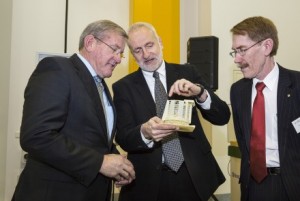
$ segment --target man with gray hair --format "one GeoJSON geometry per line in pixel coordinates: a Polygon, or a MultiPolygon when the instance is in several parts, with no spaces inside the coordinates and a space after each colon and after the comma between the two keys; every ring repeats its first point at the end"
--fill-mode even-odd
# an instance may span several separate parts
{"type": "Polygon", "coordinates": [[[113,84],[114,101],[118,115],[116,140],[124,150],[128,152],[128,159],[133,163],[136,173],[136,179],[130,184],[122,187],[119,201],[206,201],[225,180],[223,175],[212,153],[211,148],[198,117],[197,109],[206,120],[216,125],[224,125],[229,121],[230,112],[226,102],[222,101],[213,91],[208,88],[194,66],[168,63],[163,60],[162,41],[151,24],[145,23],[134,23],[128,31],[128,46],[140,68],[113,84]],[[188,99],[194,102],[196,106],[192,110],[191,124],[196,126],[192,133],[179,130],[177,126],[162,122],[162,114],[167,98],[178,100],[188,99]]]}
{"type": "Polygon", "coordinates": [[[21,148],[28,153],[27,163],[21,175],[12,200],[17,201],[41,201],[45,200],[56,201],[109,201],[111,197],[112,180],[115,180],[118,186],[122,186],[131,182],[135,177],[133,165],[123,156],[119,154],[113,142],[116,125],[116,114],[110,93],[104,79],[110,77],[114,69],[121,61],[127,37],[126,32],[118,25],[108,20],[102,20],[91,23],[87,26],[80,37],[79,53],[73,54],[70,58],[58,57],[48,57],[40,61],[30,78],[26,88],[20,137],[21,148]]]}

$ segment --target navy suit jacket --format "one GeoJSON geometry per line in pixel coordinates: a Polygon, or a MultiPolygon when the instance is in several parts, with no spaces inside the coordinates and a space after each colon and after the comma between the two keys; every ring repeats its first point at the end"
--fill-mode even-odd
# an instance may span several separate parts
{"type": "MultiPolygon", "coordinates": [[[[102,106],[97,89],[92,76],[84,64],[75,53],[71,58],[55,57],[44,58],[38,65],[31,76],[25,90],[25,98],[20,137],[20,142],[22,147],[28,154],[28,160],[24,170],[21,175],[14,196],[14,200],[31,201],[48,199],[46,200],[64,201],[68,200],[77,201],[91,201],[108,200],[111,180],[100,174],[99,171],[102,164],[104,154],[117,153],[111,139],[108,139],[105,119],[102,106]]],[[[104,83],[106,93],[112,104],[112,100],[109,91],[104,83]]]]}
{"type": "MultiPolygon", "coordinates": [[[[128,159],[133,163],[136,174],[136,179],[130,184],[121,189],[120,201],[153,201],[157,199],[161,170],[162,156],[161,143],[155,143],[154,148],[149,148],[142,139],[140,131],[141,125],[156,115],[155,103],[152,97],[148,86],[140,68],[139,70],[125,77],[113,84],[114,101],[118,115],[116,141],[124,150],[128,152],[128,159]]],[[[211,147],[205,135],[199,120],[196,108],[194,106],[192,114],[192,124],[196,126],[195,130],[191,133],[178,132],[187,168],[199,197],[202,200],[207,200],[225,179],[211,151],[211,147]]],[[[212,99],[211,110],[204,110],[200,107],[197,108],[201,111],[203,117],[212,123],[218,125],[225,125],[229,120],[230,116],[230,112],[227,104],[216,96],[212,91],[208,90],[212,99]]],[[[204,84],[194,67],[189,65],[184,65],[170,64],[166,63],[167,91],[176,80],[183,78],[195,83],[204,84]]],[[[185,97],[173,95],[172,99],[186,99],[185,97]]]]}
{"type": "MultiPolygon", "coordinates": [[[[289,70],[279,66],[279,75],[277,99],[278,137],[279,157],[280,161],[281,175],[285,188],[291,201],[299,200],[300,192],[298,188],[300,185],[300,134],[297,133],[291,122],[300,117],[300,72],[289,70]]],[[[230,95],[233,117],[235,132],[238,144],[242,155],[241,162],[241,168],[240,179],[242,199],[240,200],[246,200],[248,192],[248,186],[250,175],[249,153],[251,128],[251,101],[252,79],[247,79],[243,78],[232,85],[230,95]]]]}

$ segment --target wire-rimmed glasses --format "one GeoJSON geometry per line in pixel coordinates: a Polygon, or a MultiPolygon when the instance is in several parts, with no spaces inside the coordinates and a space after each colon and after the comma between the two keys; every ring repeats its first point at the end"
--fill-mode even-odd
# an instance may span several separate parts
{"type": "Polygon", "coordinates": [[[108,44],[102,40],[95,36],[93,36],[95,39],[101,42],[111,49],[112,51],[113,49],[113,54],[118,55],[120,55],[121,58],[125,58],[123,53],[121,49],[115,48],[108,44]]]}
{"type": "Polygon", "coordinates": [[[262,40],[261,40],[255,43],[249,47],[247,48],[240,48],[236,49],[229,53],[230,56],[234,58],[235,58],[238,53],[240,56],[244,56],[246,53],[246,51],[258,44],[264,40],[266,40],[264,39],[262,40]]]}

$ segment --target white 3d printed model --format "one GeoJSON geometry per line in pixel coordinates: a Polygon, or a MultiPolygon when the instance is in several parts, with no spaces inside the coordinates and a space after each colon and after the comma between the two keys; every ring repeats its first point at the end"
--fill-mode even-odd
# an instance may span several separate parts
{"type": "Polygon", "coordinates": [[[179,131],[187,132],[191,132],[193,131],[195,127],[194,125],[190,125],[191,121],[192,111],[193,106],[195,105],[194,100],[167,100],[162,119],[166,124],[170,124],[175,125],[179,127],[179,131]]]}

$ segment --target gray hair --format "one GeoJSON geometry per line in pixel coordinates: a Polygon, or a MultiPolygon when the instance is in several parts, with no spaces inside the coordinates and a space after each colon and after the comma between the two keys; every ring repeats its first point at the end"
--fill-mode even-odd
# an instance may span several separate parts
{"type": "Polygon", "coordinates": [[[108,32],[113,32],[118,33],[118,34],[126,39],[128,39],[127,33],[126,32],[122,27],[115,23],[109,20],[99,20],[91,23],[85,28],[80,37],[79,44],[79,50],[81,50],[84,46],[84,40],[87,35],[92,35],[96,36],[101,39],[102,39],[106,36],[108,32]]]}
{"type": "MultiPolygon", "coordinates": [[[[133,32],[142,28],[147,28],[148,30],[152,30],[151,31],[157,40],[159,40],[159,37],[154,26],[149,23],[145,22],[137,22],[133,24],[132,24],[128,30],[128,35],[132,32],[133,32]]],[[[128,44],[128,45],[130,49],[130,44],[128,44]]]]}

